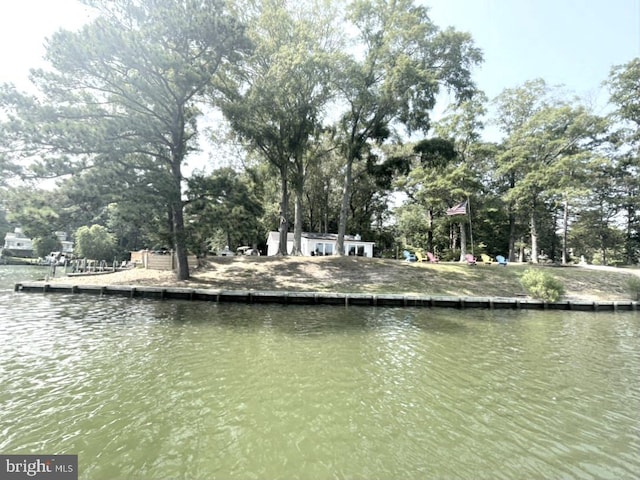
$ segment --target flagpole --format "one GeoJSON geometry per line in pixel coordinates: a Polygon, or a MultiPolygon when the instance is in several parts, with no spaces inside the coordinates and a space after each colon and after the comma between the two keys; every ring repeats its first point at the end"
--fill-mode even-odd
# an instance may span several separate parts
{"type": "Polygon", "coordinates": [[[475,256],[474,251],[474,246],[472,229],[471,214],[471,206],[469,197],[467,194],[467,203],[469,211],[468,214],[470,230],[471,252],[473,256],[475,256]]]}

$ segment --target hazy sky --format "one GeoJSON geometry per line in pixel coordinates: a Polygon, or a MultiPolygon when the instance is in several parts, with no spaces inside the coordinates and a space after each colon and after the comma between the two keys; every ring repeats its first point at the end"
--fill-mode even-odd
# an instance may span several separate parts
{"type": "MultiPolygon", "coordinates": [[[[597,100],[602,106],[607,96],[601,85],[613,65],[623,64],[640,55],[640,0],[424,0],[430,6],[432,19],[442,28],[449,26],[471,33],[476,43],[484,52],[485,62],[475,73],[475,80],[491,99],[504,89],[517,86],[528,80],[540,77],[552,85],[563,84],[576,94],[597,100]]],[[[89,18],[87,10],[75,0],[2,0],[0,23],[0,81],[25,82],[30,67],[37,66],[44,52],[43,40],[60,27],[75,29],[89,18]]]]}
{"type": "Polygon", "coordinates": [[[484,63],[478,70],[475,77],[480,87],[492,98],[506,88],[512,88],[534,78],[544,78],[550,85],[562,84],[580,96],[602,96],[601,84],[607,77],[612,66],[626,63],[640,55],[640,0],[427,0],[433,21],[442,28],[449,26],[471,33],[476,43],[484,52],[484,63]]]}
{"type": "Polygon", "coordinates": [[[0,82],[11,82],[21,84],[27,81],[29,68],[41,65],[41,59],[45,52],[44,45],[45,38],[60,28],[76,29],[89,19],[86,8],[74,0],[0,0],[0,82]]]}

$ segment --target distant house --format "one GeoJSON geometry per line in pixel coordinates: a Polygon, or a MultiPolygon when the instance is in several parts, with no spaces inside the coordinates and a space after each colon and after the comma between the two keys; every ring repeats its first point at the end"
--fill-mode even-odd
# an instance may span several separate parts
{"type": "Polygon", "coordinates": [[[21,257],[31,257],[33,250],[33,244],[30,238],[24,235],[21,228],[16,227],[13,232],[6,233],[4,241],[4,249],[9,250],[15,255],[21,257]]]}
{"type": "Polygon", "coordinates": [[[66,254],[67,253],[72,253],[74,245],[73,241],[68,240],[68,237],[66,232],[62,231],[57,231],[53,233],[58,237],[62,247],[61,251],[66,254]]]}
{"type": "MultiPolygon", "coordinates": [[[[10,250],[15,256],[24,257],[31,257],[33,254],[33,240],[25,235],[20,227],[15,227],[14,232],[10,232],[5,235],[4,244],[4,249],[10,250]]],[[[62,244],[61,253],[67,254],[73,252],[74,243],[67,239],[67,233],[62,231],[53,232],[62,244]]]]}
{"type": "MultiPolygon", "coordinates": [[[[331,234],[309,233],[303,232],[301,235],[301,251],[303,256],[323,256],[332,255],[336,252],[337,234],[331,234]]],[[[344,240],[345,254],[352,256],[356,256],[373,257],[373,250],[374,242],[363,241],[359,235],[345,235],[344,240]]],[[[269,233],[267,240],[267,255],[272,256],[277,254],[279,243],[279,232],[273,231],[269,233]]],[[[290,254],[293,248],[294,233],[287,233],[287,252],[290,254]]]]}

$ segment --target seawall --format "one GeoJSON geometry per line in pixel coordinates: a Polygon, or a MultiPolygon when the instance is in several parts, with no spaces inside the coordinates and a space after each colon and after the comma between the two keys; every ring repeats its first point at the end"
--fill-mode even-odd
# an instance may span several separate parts
{"type": "Polygon", "coordinates": [[[539,300],[513,298],[425,296],[389,294],[336,293],[316,292],[219,290],[121,285],[98,286],[35,282],[15,283],[14,291],[25,293],[53,293],[90,294],[104,296],[118,296],[134,298],[175,299],[181,300],[259,304],[316,305],[387,307],[438,307],[462,309],[470,308],[592,311],[639,311],[638,302],[628,301],[569,301],[547,302],[539,300]]]}

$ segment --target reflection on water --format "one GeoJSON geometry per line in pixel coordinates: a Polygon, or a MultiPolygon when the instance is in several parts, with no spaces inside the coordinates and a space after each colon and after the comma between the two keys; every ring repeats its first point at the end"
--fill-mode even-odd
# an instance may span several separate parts
{"type": "Polygon", "coordinates": [[[228,305],[63,295],[15,294],[8,290],[0,292],[0,453],[78,453],[81,479],[147,478],[509,478],[637,478],[640,474],[640,314],[632,313],[525,312],[228,305]]]}

